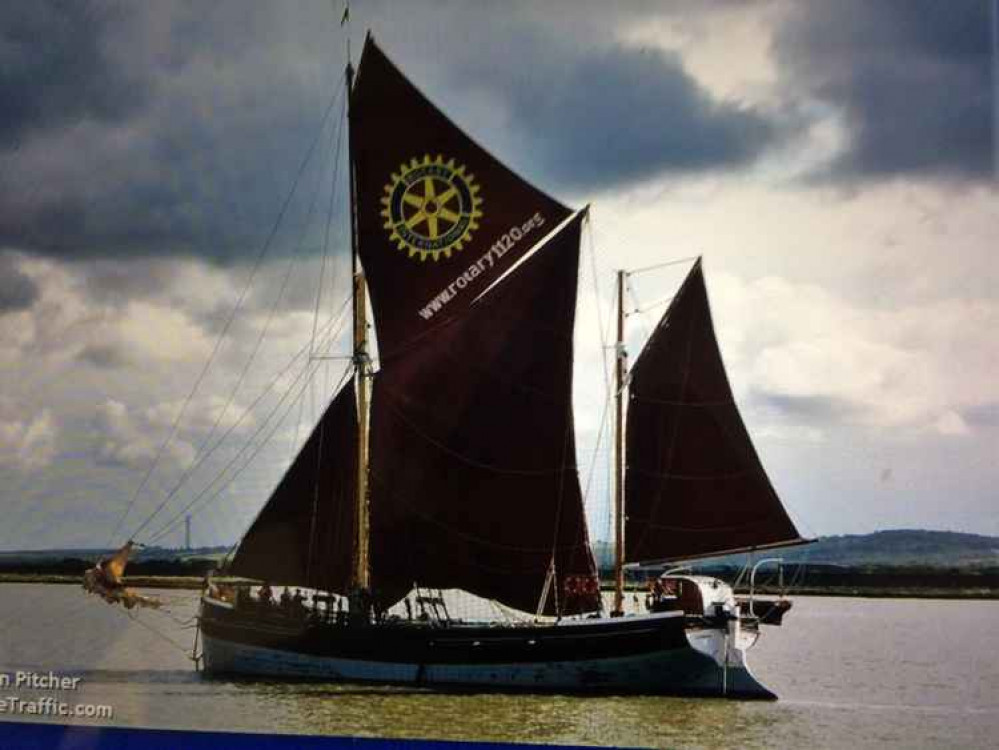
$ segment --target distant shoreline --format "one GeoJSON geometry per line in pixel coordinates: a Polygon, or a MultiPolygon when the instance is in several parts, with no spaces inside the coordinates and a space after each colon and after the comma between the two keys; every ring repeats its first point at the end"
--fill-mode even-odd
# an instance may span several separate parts
{"type": "MultiPolygon", "coordinates": [[[[789,599],[798,596],[836,597],[853,598],[981,600],[999,600],[999,588],[983,587],[961,587],[945,588],[913,585],[897,587],[850,585],[824,586],[804,585],[791,588],[788,593],[789,599]]],[[[196,576],[135,576],[126,578],[126,585],[139,588],[188,590],[201,590],[205,578],[196,576]]],[[[54,574],[0,573],[0,584],[34,584],[81,585],[81,578],[74,575],[54,574]]],[[[758,587],[756,594],[762,596],[775,596],[779,592],[769,587],[758,587]]],[[[630,587],[627,594],[641,596],[646,590],[642,587],[630,587]]],[[[737,593],[742,595],[749,592],[739,589],[737,593]]],[[[604,586],[603,591],[611,590],[604,586]]]]}
{"type": "MultiPolygon", "coordinates": [[[[127,586],[139,588],[200,590],[203,585],[204,577],[180,576],[140,576],[126,577],[125,582],[127,586]]],[[[37,584],[82,585],[82,577],[76,575],[56,574],[0,573],[0,584],[37,584]]]]}

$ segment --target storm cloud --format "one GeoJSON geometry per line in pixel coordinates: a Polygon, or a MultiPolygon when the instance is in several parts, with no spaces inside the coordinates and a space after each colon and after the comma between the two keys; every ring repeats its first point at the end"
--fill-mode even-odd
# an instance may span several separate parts
{"type": "Polygon", "coordinates": [[[842,423],[860,417],[864,411],[862,405],[841,397],[809,395],[800,396],[760,391],[754,391],[749,395],[753,407],[801,422],[828,424],[842,423]]]}
{"type": "Polygon", "coordinates": [[[770,116],[743,104],[714,100],[686,70],[677,54],[658,49],[614,45],[584,58],[572,49],[540,40],[527,57],[542,61],[544,74],[518,78],[516,65],[507,76],[499,71],[481,72],[479,85],[496,88],[496,98],[508,97],[515,124],[531,152],[557,182],[571,188],[602,190],[668,173],[699,173],[723,168],[730,169],[748,166],[783,135],[770,116]]]}
{"type": "Polygon", "coordinates": [[[966,0],[944,3],[933,0],[846,0],[834,3],[816,0],[793,3],[775,42],[776,56],[792,88],[805,92],[843,114],[848,132],[847,147],[820,176],[842,182],[906,176],[941,177],[962,180],[988,180],[993,178],[992,119],[996,110],[991,80],[992,50],[990,0],[966,0]]]}
{"type": "MultiPolygon", "coordinates": [[[[255,258],[297,176],[300,162],[319,132],[321,116],[341,82],[342,39],[328,4],[296,5],[294,14],[272,3],[217,2],[208,9],[180,4],[65,4],[17,4],[2,11],[4,124],[0,130],[0,244],[57,258],[201,257],[223,264],[255,258]]],[[[454,7],[447,14],[449,44],[430,49],[411,35],[441,22],[442,9],[429,2],[425,13],[408,13],[407,36],[392,21],[396,6],[374,3],[355,11],[356,23],[386,30],[385,49],[460,122],[476,125],[476,104],[510,115],[474,132],[502,158],[512,153],[529,163],[528,174],[547,188],[591,193],[670,172],[689,173],[748,165],[780,136],[771,119],[746,104],[714,100],[671,52],[627,46],[607,32],[614,15],[596,5],[576,30],[586,41],[553,32],[565,20],[564,8],[544,4],[534,12],[495,15],[485,42],[481,31],[491,15],[481,6],[454,7]],[[481,45],[503,50],[504,66],[487,63],[481,45]]],[[[273,244],[285,252],[295,249],[310,210],[310,195],[331,183],[331,169],[317,157],[301,175],[300,189],[273,244]]],[[[332,123],[322,134],[321,152],[331,159],[335,136],[332,123]]],[[[337,123],[343,102],[334,106],[330,119],[337,123]]]]}
{"type": "Polygon", "coordinates": [[[102,2],[77,3],[54,0],[40,0],[29,3],[7,3],[0,10],[0,27],[3,35],[0,50],[0,107],[0,143],[5,148],[15,148],[27,137],[87,117],[106,123],[120,120],[141,107],[148,92],[127,67],[117,64],[108,53],[103,41],[119,31],[128,11],[121,6],[102,2]]]}
{"type": "MultiPolygon", "coordinates": [[[[138,5],[123,11],[117,5],[55,3],[17,4],[1,11],[4,121],[0,134],[0,244],[60,258],[197,256],[225,262],[253,257],[265,240],[309,144],[317,137],[322,109],[332,92],[320,90],[301,67],[279,53],[282,37],[267,24],[275,12],[266,5],[220,4],[210,13],[183,5],[138,5]]],[[[289,224],[301,222],[307,206],[304,201],[291,208],[289,224]]],[[[321,164],[316,159],[312,171],[302,176],[314,186],[321,164]]]]}

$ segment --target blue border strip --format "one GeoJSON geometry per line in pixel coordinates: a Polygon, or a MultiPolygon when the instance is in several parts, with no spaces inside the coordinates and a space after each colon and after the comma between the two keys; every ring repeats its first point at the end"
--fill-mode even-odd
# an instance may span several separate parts
{"type": "Polygon", "coordinates": [[[0,750],[220,750],[225,747],[240,750],[368,750],[507,750],[555,749],[574,750],[593,750],[576,746],[565,746],[504,743],[360,738],[305,735],[286,735],[141,729],[0,722],[0,750]]]}

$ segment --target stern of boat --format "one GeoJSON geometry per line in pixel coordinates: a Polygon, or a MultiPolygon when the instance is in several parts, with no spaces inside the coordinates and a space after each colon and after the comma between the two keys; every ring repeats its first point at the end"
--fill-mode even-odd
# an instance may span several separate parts
{"type": "Polygon", "coordinates": [[[660,580],[661,590],[667,593],[667,598],[660,600],[659,608],[682,608],[687,619],[686,637],[693,650],[711,660],[715,668],[704,673],[703,691],[733,698],[775,700],[777,696],[759,681],[750,669],[747,654],[759,637],[758,621],[740,617],[740,605],[731,586],[717,578],[691,575],[665,575],[660,580]]]}

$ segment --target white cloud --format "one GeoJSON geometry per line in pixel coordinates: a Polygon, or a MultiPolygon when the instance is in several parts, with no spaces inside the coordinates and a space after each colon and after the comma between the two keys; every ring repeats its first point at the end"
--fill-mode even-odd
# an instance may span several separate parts
{"type": "Polygon", "coordinates": [[[148,423],[159,430],[167,431],[171,428],[179,416],[181,416],[181,427],[186,432],[208,432],[214,427],[218,434],[238,426],[245,429],[254,426],[254,415],[235,401],[215,395],[194,398],[184,409],[184,401],[174,401],[155,405],[145,410],[143,416],[148,423]]]}
{"type": "Polygon", "coordinates": [[[28,348],[35,338],[34,318],[30,311],[19,311],[0,315],[0,362],[9,362],[16,361],[22,353],[28,348]]]}
{"type": "Polygon", "coordinates": [[[826,435],[824,431],[812,426],[797,424],[782,424],[777,421],[771,421],[755,431],[754,435],[755,439],[779,441],[794,443],[820,443],[826,441],[826,435]]]}
{"type": "MultiPolygon", "coordinates": [[[[995,356],[974,343],[981,333],[999,325],[999,304],[986,300],[944,300],[928,306],[911,305],[890,309],[873,309],[810,285],[769,277],[747,283],[733,275],[717,277],[715,296],[721,338],[732,364],[742,370],[742,385],[775,397],[822,400],[840,413],[826,416],[860,425],[884,429],[936,431],[949,435],[962,434],[970,429],[958,416],[962,410],[999,400],[999,389],[994,380],[995,356]]],[[[822,415],[810,415],[810,419],[822,422],[822,415]]]]}
{"type": "Polygon", "coordinates": [[[963,418],[958,414],[952,411],[947,411],[938,418],[935,426],[938,432],[943,435],[958,436],[968,435],[971,431],[963,418]]]}
{"type": "Polygon", "coordinates": [[[626,17],[617,32],[623,43],[641,47],[649,46],[682,54],[686,70],[715,96],[730,99],[758,98],[770,95],[778,80],[778,72],[772,53],[773,31],[780,8],[775,4],[757,4],[711,8],[711,13],[699,13],[697,7],[660,15],[645,13],[633,19],[626,17]]]}
{"type": "MultiPolygon", "coordinates": [[[[597,205],[595,212],[597,244],[606,266],[598,270],[605,291],[613,268],[640,268],[703,252],[716,329],[733,386],[756,430],[823,429],[834,422],[864,429],[886,429],[889,436],[940,435],[939,421],[949,413],[964,415],[999,401],[999,386],[994,377],[999,361],[992,333],[999,325],[998,266],[994,261],[994,239],[999,229],[999,210],[994,189],[958,191],[912,182],[873,187],[852,195],[817,189],[791,190],[736,177],[650,185],[597,205]],[[785,411],[752,403],[758,393],[784,398],[785,411]]],[[[673,292],[687,267],[681,265],[632,278],[643,305],[673,292]]],[[[643,322],[628,320],[635,335],[652,327],[661,307],[643,322]]],[[[582,319],[592,328],[594,314],[584,307],[582,319]]],[[[964,427],[974,431],[979,426],[970,418],[964,427]]],[[[955,435],[954,421],[948,417],[949,433],[955,435]]]]}
{"type": "Polygon", "coordinates": [[[10,400],[0,401],[0,466],[14,469],[22,473],[35,472],[50,465],[56,453],[58,430],[50,410],[44,409],[37,413],[20,418],[14,415],[15,410],[10,400]]]}
{"type": "MultiPolygon", "coordinates": [[[[0,317],[0,354],[4,361],[15,361],[29,355],[39,364],[39,358],[51,365],[64,365],[75,360],[82,352],[96,349],[117,354],[119,360],[144,366],[151,361],[161,363],[206,360],[211,344],[205,332],[184,309],[157,298],[132,300],[123,306],[98,299],[86,283],[86,277],[78,267],[32,256],[16,255],[20,271],[33,280],[41,291],[40,297],[29,310],[0,317]]],[[[189,281],[189,276],[183,276],[179,282],[189,281]]],[[[137,264],[134,271],[142,272],[137,264]]]]}
{"type": "Polygon", "coordinates": [[[108,334],[116,338],[121,348],[130,353],[133,360],[139,362],[150,359],[163,363],[174,361],[204,360],[211,350],[211,345],[201,328],[194,324],[188,316],[182,312],[156,303],[133,301],[118,320],[109,325],[108,334]]]}
{"type": "MultiPolygon", "coordinates": [[[[148,415],[133,413],[122,403],[109,398],[96,412],[94,423],[101,440],[97,450],[97,456],[102,462],[125,466],[135,469],[148,469],[152,464],[169,432],[160,425],[155,425],[148,419],[148,415]]],[[[175,437],[166,448],[164,455],[176,465],[183,467],[191,464],[195,455],[194,447],[190,443],[175,437]]]]}

